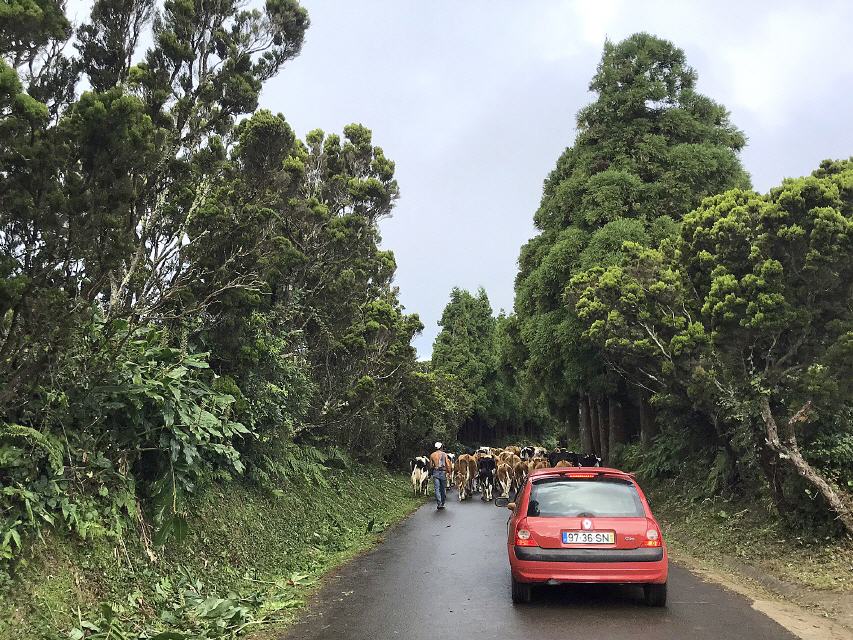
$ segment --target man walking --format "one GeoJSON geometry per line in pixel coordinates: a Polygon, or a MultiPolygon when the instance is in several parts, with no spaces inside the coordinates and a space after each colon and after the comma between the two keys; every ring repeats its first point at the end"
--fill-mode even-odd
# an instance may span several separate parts
{"type": "Polygon", "coordinates": [[[445,509],[447,478],[452,472],[449,456],[443,450],[443,444],[440,442],[435,442],[435,450],[430,456],[430,460],[434,485],[437,509],[445,509]]]}

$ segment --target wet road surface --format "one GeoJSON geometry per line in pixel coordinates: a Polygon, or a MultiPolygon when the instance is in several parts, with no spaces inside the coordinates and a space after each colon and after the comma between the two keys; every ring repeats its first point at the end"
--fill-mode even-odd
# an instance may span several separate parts
{"type": "Polygon", "coordinates": [[[572,638],[603,640],[718,640],[746,638],[750,640],[795,640],[795,636],[751,607],[748,599],[703,581],[680,567],[670,566],[668,607],[662,609],[648,608],[642,602],[642,593],[639,587],[577,585],[535,589],[533,604],[513,606],[510,599],[510,578],[505,545],[507,510],[480,501],[478,495],[462,504],[449,495],[447,509],[439,512],[429,503],[387,535],[385,543],[332,574],[298,624],[284,637],[288,640],[382,640],[400,638],[407,640],[435,640],[461,637],[552,640],[572,638]]]}

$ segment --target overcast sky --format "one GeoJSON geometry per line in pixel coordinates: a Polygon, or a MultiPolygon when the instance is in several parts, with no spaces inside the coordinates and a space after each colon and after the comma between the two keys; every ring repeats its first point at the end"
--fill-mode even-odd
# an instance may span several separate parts
{"type": "MultiPolygon", "coordinates": [[[[359,122],[374,130],[374,140],[394,162],[402,194],[392,218],[382,224],[383,246],[394,251],[398,263],[397,281],[406,310],[419,314],[426,328],[415,343],[421,357],[429,357],[440,316],[452,286],[486,289],[495,311],[512,309],[516,262],[520,246],[533,234],[532,217],[540,199],[542,182],[564,148],[573,143],[576,112],[593,98],[587,90],[606,37],[615,41],[642,30],[670,39],[683,49],[699,76],[699,90],[727,106],[750,142],[741,157],[756,189],[763,192],[786,177],[807,174],[823,159],[853,157],[853,1],[759,1],[505,0],[302,0],[312,19],[302,54],[264,88],[260,106],[283,113],[300,136],[315,128],[337,133],[348,123],[359,122]]],[[[79,23],[92,0],[69,0],[69,12],[79,23]]]]}

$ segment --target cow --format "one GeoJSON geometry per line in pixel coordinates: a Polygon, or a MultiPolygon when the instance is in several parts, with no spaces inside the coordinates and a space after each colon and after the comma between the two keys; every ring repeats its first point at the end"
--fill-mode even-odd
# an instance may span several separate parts
{"type": "MultiPolygon", "coordinates": [[[[451,470],[455,468],[456,457],[457,458],[456,454],[451,453],[447,453],[447,457],[449,458],[451,470]]],[[[447,479],[447,490],[450,490],[453,486],[453,481],[452,477],[447,479]]]]}
{"type": "Polygon", "coordinates": [[[587,454],[580,457],[578,466],[589,467],[600,467],[602,463],[602,459],[594,454],[587,454]]]}
{"type": "Polygon", "coordinates": [[[570,468],[574,466],[567,460],[563,459],[562,459],[556,463],[555,468],[570,468]]]}
{"type": "Polygon", "coordinates": [[[525,461],[530,460],[534,455],[534,447],[530,446],[526,446],[521,448],[518,454],[521,459],[525,461]]]}
{"type": "Polygon", "coordinates": [[[505,463],[501,462],[497,464],[496,471],[496,482],[499,493],[499,497],[508,497],[513,485],[513,472],[511,466],[505,463]]]}
{"type": "Polygon", "coordinates": [[[424,456],[418,456],[410,460],[411,476],[412,487],[415,495],[423,494],[428,496],[429,490],[429,474],[430,462],[428,457],[424,456]]]}
{"type": "Polygon", "coordinates": [[[529,465],[527,461],[519,460],[513,467],[513,475],[515,491],[518,492],[529,474],[529,465]]]}
{"type": "Polygon", "coordinates": [[[539,446],[534,447],[533,458],[545,458],[548,452],[546,448],[539,446]]]}
{"type": "Polygon", "coordinates": [[[542,457],[534,457],[530,462],[530,471],[547,468],[550,466],[548,460],[542,457]]]}
{"type": "Polygon", "coordinates": [[[495,459],[490,456],[482,456],[478,462],[478,472],[477,477],[479,489],[481,492],[481,499],[485,501],[492,501],[495,478],[496,463],[495,459]]]}
{"type": "Polygon", "coordinates": [[[519,455],[521,450],[520,447],[516,446],[509,446],[504,449],[507,453],[508,452],[512,453],[516,455],[519,455]]]}
{"type": "Polygon", "coordinates": [[[467,475],[468,481],[468,496],[471,496],[477,489],[478,462],[472,455],[468,461],[468,471],[467,475]]]}
{"type": "Polygon", "coordinates": [[[505,451],[499,455],[498,460],[499,462],[503,462],[510,465],[510,467],[514,467],[516,463],[520,461],[519,456],[509,451],[505,451]]]}
{"type": "Polygon", "coordinates": [[[481,454],[490,455],[490,447],[486,446],[482,446],[477,449],[476,453],[481,454]]]}
{"type": "Polygon", "coordinates": [[[570,464],[561,466],[580,466],[580,458],[579,454],[563,449],[556,449],[548,454],[548,459],[549,463],[552,467],[556,467],[558,462],[565,461],[570,464]]]}
{"type": "Polygon", "coordinates": [[[461,502],[471,495],[477,472],[477,466],[472,456],[468,454],[462,454],[457,458],[454,470],[454,480],[458,493],[458,498],[461,502]]]}

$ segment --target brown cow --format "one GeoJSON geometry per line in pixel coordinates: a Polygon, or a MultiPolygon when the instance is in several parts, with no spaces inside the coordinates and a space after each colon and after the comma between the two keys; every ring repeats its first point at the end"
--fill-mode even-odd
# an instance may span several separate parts
{"type": "Polygon", "coordinates": [[[469,461],[473,462],[472,456],[466,454],[462,454],[457,457],[454,467],[453,482],[457,489],[459,501],[463,501],[468,496],[469,478],[468,480],[469,461]]]}
{"type": "Polygon", "coordinates": [[[556,464],[554,468],[569,468],[573,467],[572,463],[567,460],[561,460],[556,463],[556,464]]]}
{"type": "Polygon", "coordinates": [[[529,474],[529,465],[527,461],[519,460],[513,467],[514,484],[516,492],[520,489],[529,474]]]}
{"type": "Polygon", "coordinates": [[[499,492],[499,497],[508,497],[513,485],[513,475],[512,468],[507,464],[502,462],[497,464],[496,475],[496,481],[499,492]]]}
{"type": "Polygon", "coordinates": [[[479,470],[478,466],[478,462],[472,455],[468,461],[468,465],[467,478],[468,482],[467,491],[467,495],[470,496],[475,492],[477,484],[477,478],[479,470]]]}
{"type": "Polygon", "coordinates": [[[549,468],[549,464],[546,458],[538,457],[533,459],[530,463],[530,471],[541,469],[549,468]]]}

